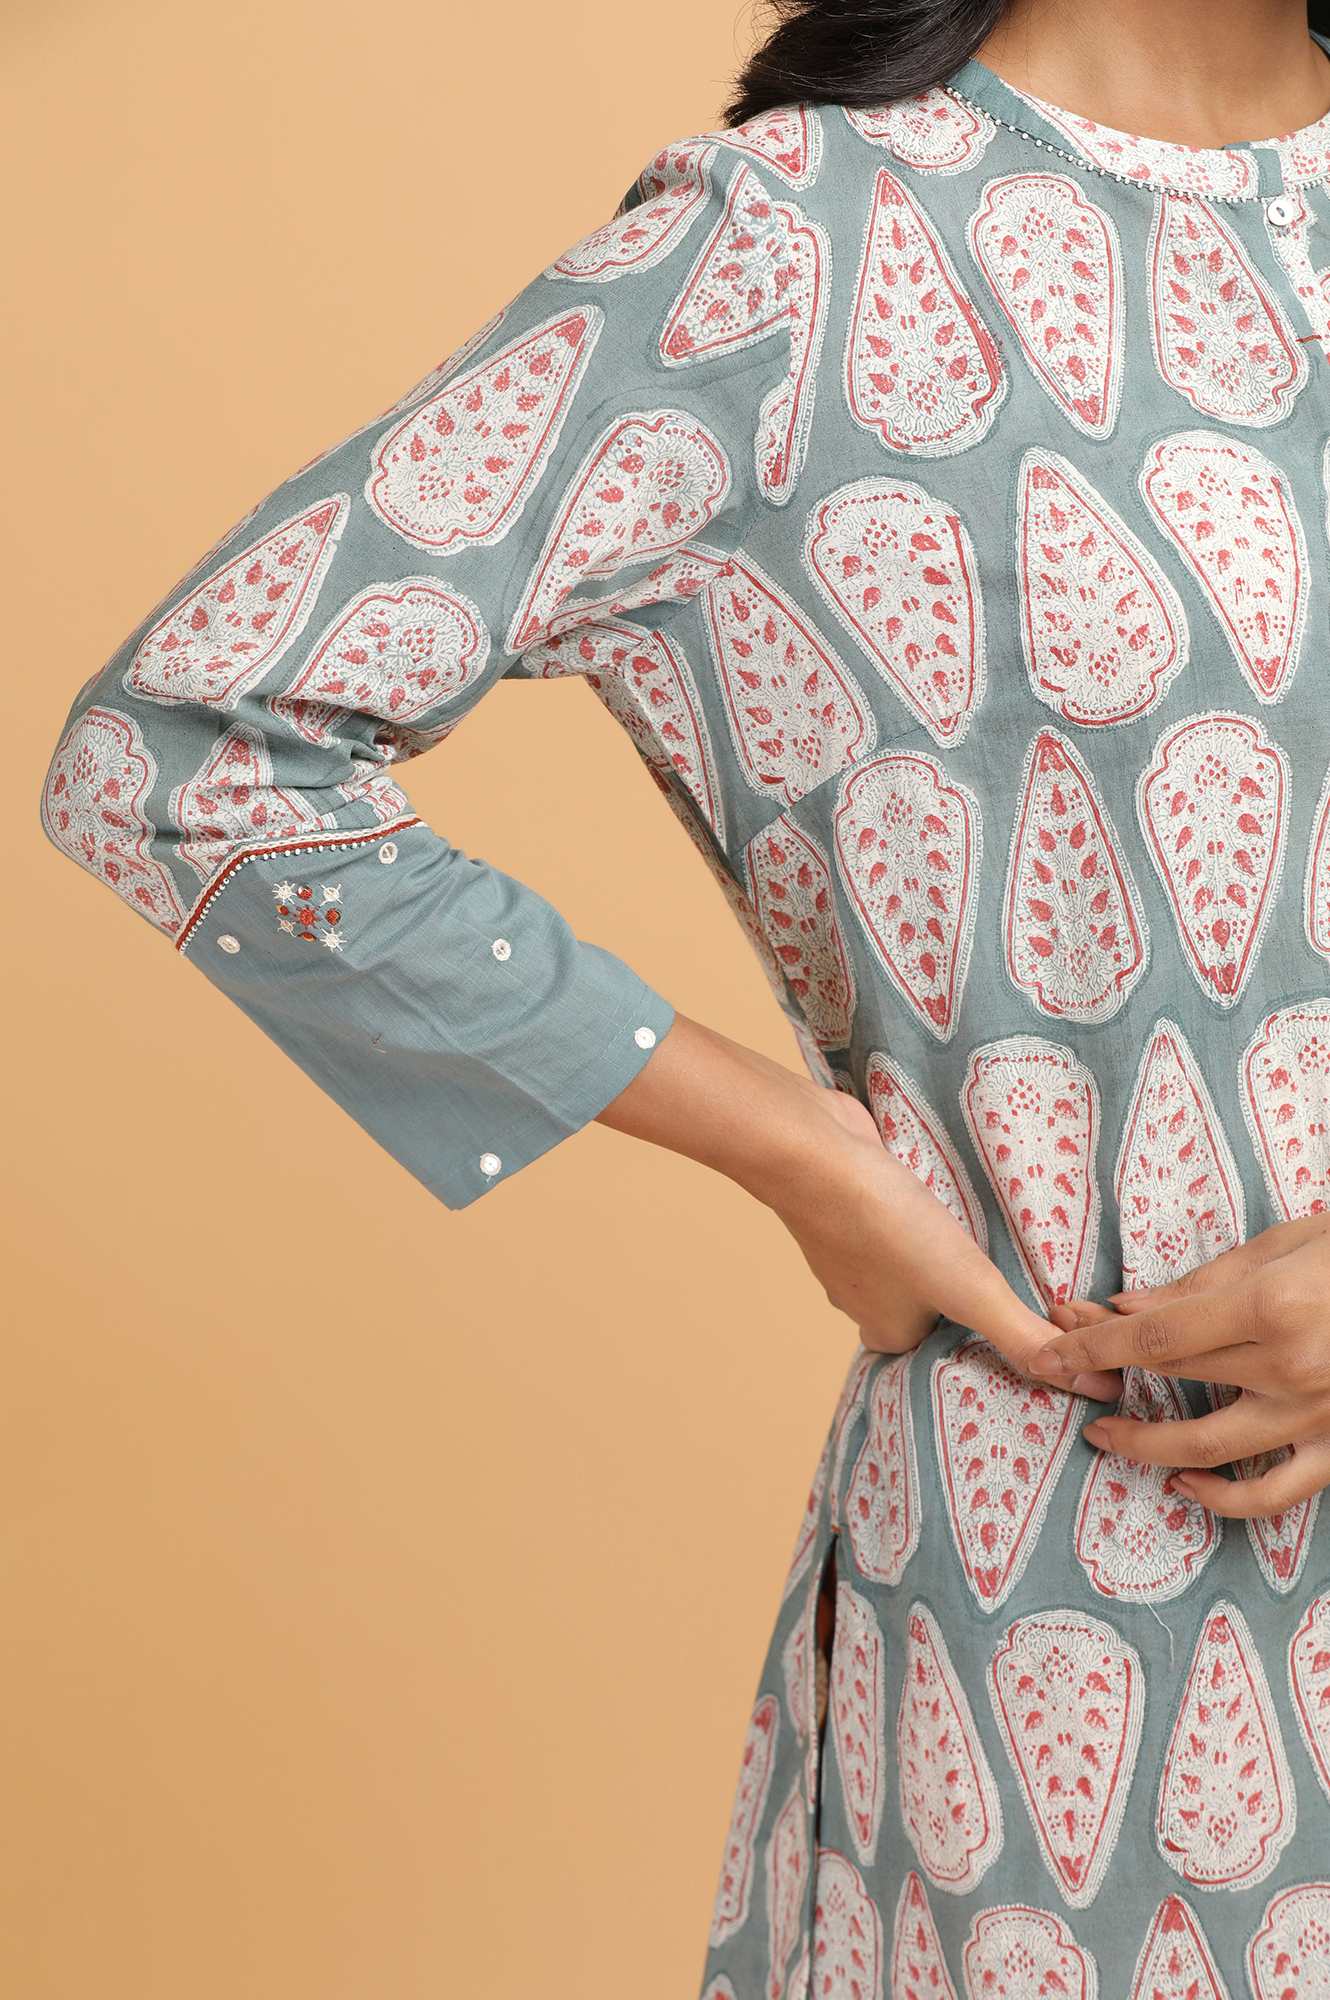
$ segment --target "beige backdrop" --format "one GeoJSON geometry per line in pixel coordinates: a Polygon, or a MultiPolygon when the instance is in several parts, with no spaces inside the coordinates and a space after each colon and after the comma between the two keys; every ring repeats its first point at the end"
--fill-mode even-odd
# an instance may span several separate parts
{"type": "MultiPolygon", "coordinates": [[[[37,821],[41,777],[73,694],[174,579],[276,480],[393,400],[611,207],[658,144],[714,121],[752,24],[709,0],[625,9],[621,0],[378,0],[10,0],[3,52],[7,264],[18,306],[7,333],[5,918],[9,1128],[4,1199],[11,1321],[0,1388],[0,1991],[16,2000],[625,2000],[685,2000],[695,1991],[744,1725],[816,1453],[852,1343],[777,1223],[718,1177],[594,1125],[465,1213],[446,1212],[166,943],[47,846],[37,821]]],[[[796,1065],[797,1053],[741,932],[623,736],[584,689],[507,685],[409,775],[414,804],[461,845],[529,879],[688,1011],[796,1065]]]]}

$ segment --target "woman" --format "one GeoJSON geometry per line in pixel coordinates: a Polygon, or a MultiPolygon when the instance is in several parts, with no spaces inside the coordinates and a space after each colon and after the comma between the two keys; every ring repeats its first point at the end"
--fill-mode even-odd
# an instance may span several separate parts
{"type": "Polygon", "coordinates": [[[1325,1995],[1330,1991],[1330,1513],[1330,1335],[1319,1309],[1330,1278],[1330,719],[1325,642],[1330,570],[1330,44],[1292,0],[898,7],[784,0],[782,25],[749,64],[725,126],[662,146],[603,226],[559,256],[436,372],[264,498],[160,601],[75,699],[42,802],[51,839],[122,895],[450,1208],[465,1208],[595,1118],[732,1176],[781,1217],[861,1339],[814,1482],[748,1730],[702,1982],[710,1998],[1325,1995]],[[413,813],[392,768],[441,740],[498,680],[580,674],[623,723],[759,949],[812,1072],[804,1080],[684,1016],[608,950],[579,939],[535,889],[461,853],[413,813]]]}

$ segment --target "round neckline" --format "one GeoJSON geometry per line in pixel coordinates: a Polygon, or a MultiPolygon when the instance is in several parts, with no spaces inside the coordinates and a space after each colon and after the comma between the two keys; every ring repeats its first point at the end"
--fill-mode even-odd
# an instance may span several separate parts
{"type": "MultiPolygon", "coordinates": [[[[1230,202],[1265,198],[1330,176],[1330,108],[1314,120],[1280,134],[1201,147],[1128,132],[1067,109],[1009,83],[976,56],[968,57],[941,82],[941,88],[1021,134],[1090,168],[1147,189],[1207,196],[1230,202]]],[[[1310,38],[1330,57],[1330,37],[1309,28],[1310,38]]]]}

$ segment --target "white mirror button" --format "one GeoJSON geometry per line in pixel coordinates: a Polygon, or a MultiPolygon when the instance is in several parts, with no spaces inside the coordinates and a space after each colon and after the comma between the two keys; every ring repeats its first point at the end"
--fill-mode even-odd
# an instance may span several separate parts
{"type": "Polygon", "coordinates": [[[394,862],[398,855],[398,849],[396,843],[389,841],[383,844],[379,850],[379,858],[381,863],[388,865],[394,862]]]}
{"type": "Polygon", "coordinates": [[[1280,228],[1285,227],[1293,222],[1298,212],[1298,205],[1293,197],[1284,192],[1271,198],[1266,205],[1266,212],[1271,223],[1280,228]]]}
{"type": "Polygon", "coordinates": [[[506,960],[511,956],[512,950],[511,943],[506,939],[501,937],[494,940],[491,947],[493,955],[497,960],[506,960]]]}
{"type": "Polygon", "coordinates": [[[648,1026],[644,1025],[637,1028],[634,1035],[635,1041],[640,1048],[651,1048],[656,1043],[657,1037],[655,1031],[648,1026]]]}
{"type": "Polygon", "coordinates": [[[217,941],[219,948],[232,955],[240,951],[240,945],[238,939],[232,934],[222,934],[217,941]]]}
{"type": "Polygon", "coordinates": [[[502,1166],[501,1158],[493,1152],[484,1152],[479,1159],[479,1168],[488,1178],[498,1174],[502,1166]]]}

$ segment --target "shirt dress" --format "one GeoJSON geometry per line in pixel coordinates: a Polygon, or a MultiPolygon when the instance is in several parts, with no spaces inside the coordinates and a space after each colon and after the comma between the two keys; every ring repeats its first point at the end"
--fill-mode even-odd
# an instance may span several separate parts
{"type": "MultiPolygon", "coordinates": [[[[621,722],[759,953],[813,1075],[870,1106],[884,1140],[1035,1303],[1163,1281],[1330,1195],[1330,116],[1283,136],[1198,150],[1119,132],[1017,90],[972,57],[935,89],[867,109],[805,103],[662,145],[605,222],[568,248],[413,389],[261,498],[149,612],[75,698],[44,783],[45,830],[233,1001],[447,1208],[463,1209],[588,1123],[649,1060],[675,1018],[669,1000],[525,885],[426,825],[397,781],[500,681],[579,677],[621,722]]],[[[1092,1449],[1083,1399],[1023,1380],[969,1330],[945,1321],[908,1357],[855,1354],[816,1471],[745,1735],[701,1981],[707,2000],[1317,2000],[1330,1996],[1330,1506],[1227,1524],[1177,1493],[1167,1474],[1092,1449]]],[[[1205,1408],[1202,1386],[1128,1369],[1126,1407],[1157,1418],[1205,1408]]]]}

